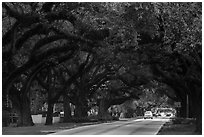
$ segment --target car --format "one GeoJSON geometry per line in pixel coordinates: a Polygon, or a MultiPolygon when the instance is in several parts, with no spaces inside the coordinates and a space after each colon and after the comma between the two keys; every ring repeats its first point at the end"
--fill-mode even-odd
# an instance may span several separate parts
{"type": "Polygon", "coordinates": [[[153,115],[151,111],[146,111],[144,114],[144,119],[148,118],[153,119],[153,115]]]}

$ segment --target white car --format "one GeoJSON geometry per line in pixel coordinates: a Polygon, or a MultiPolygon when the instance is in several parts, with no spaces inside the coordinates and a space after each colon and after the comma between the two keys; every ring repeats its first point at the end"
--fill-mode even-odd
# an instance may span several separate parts
{"type": "Polygon", "coordinates": [[[153,119],[153,115],[151,111],[146,111],[144,114],[144,119],[148,118],[153,119]]]}

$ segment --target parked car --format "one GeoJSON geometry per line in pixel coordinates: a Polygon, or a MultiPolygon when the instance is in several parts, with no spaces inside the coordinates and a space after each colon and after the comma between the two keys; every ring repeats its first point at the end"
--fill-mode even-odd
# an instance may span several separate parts
{"type": "Polygon", "coordinates": [[[146,111],[144,114],[144,119],[148,118],[153,119],[153,115],[151,111],[146,111]]]}

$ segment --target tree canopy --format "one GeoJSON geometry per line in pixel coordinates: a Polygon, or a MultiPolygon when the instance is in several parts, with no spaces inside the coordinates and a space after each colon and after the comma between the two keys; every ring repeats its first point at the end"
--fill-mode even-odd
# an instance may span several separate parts
{"type": "Polygon", "coordinates": [[[91,101],[102,100],[99,104],[105,108],[113,104],[120,103],[129,99],[134,98],[138,99],[141,94],[141,86],[146,86],[156,80],[156,87],[163,87],[161,91],[173,100],[178,100],[184,103],[186,94],[191,97],[191,104],[195,106],[196,100],[199,100],[199,109],[194,111],[199,115],[202,104],[202,83],[202,20],[202,3],[197,2],[167,3],[135,2],[131,3],[127,2],[99,2],[95,3],[75,2],[10,2],[4,2],[2,5],[2,45],[3,97],[9,96],[13,103],[15,102],[21,115],[30,114],[29,107],[30,102],[29,95],[31,92],[30,88],[33,82],[37,82],[48,96],[48,104],[52,104],[58,101],[63,96],[69,96],[72,103],[87,109],[91,101]],[[23,111],[25,107],[29,110],[23,111]],[[164,85],[168,85],[167,89],[164,85]]]}

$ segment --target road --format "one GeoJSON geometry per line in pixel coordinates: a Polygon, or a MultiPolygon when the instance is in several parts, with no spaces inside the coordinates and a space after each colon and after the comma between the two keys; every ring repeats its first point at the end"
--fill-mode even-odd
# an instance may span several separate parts
{"type": "Polygon", "coordinates": [[[85,126],[71,129],[67,130],[60,131],[56,133],[52,134],[53,135],[156,135],[157,133],[164,123],[168,121],[168,119],[138,119],[136,120],[122,120],[110,123],[106,123],[94,125],[85,126]]]}

